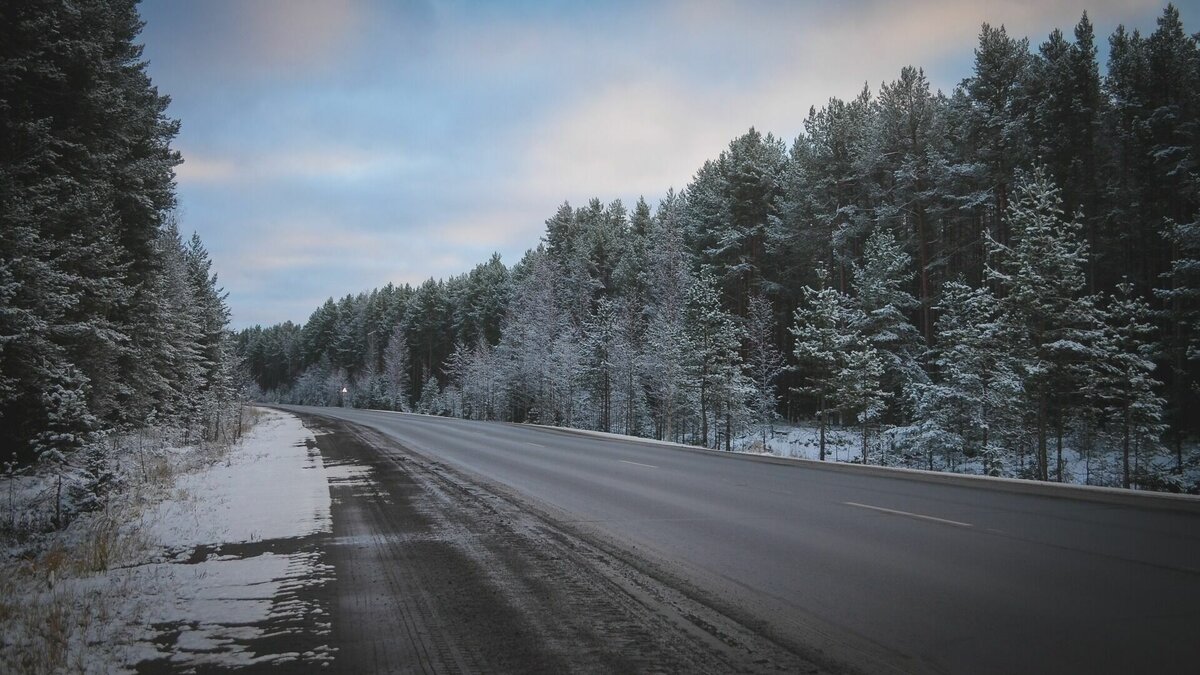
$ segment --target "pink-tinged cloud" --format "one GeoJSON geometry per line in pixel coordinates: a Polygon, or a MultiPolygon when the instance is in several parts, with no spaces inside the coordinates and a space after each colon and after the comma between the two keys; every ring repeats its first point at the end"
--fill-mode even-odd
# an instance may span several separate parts
{"type": "Polygon", "coordinates": [[[330,72],[346,61],[358,43],[355,39],[369,23],[371,5],[355,0],[206,0],[202,2],[178,2],[169,10],[176,23],[172,39],[154,45],[153,62],[164,61],[174,75],[182,75],[181,84],[189,87],[195,79],[218,86],[249,79],[292,79],[330,72]]]}
{"type": "MultiPolygon", "coordinates": [[[[544,228],[544,220],[553,214],[554,206],[544,207],[541,198],[528,203],[518,204],[507,203],[496,205],[492,208],[481,208],[462,216],[454,217],[429,228],[435,239],[452,248],[470,247],[476,250],[510,250],[535,246],[544,228]]],[[[485,261],[476,259],[472,264],[485,261]]],[[[564,198],[559,197],[558,204],[564,198]]]]}
{"type": "MultiPolygon", "coordinates": [[[[713,158],[735,137],[752,126],[791,141],[812,106],[822,107],[830,97],[853,98],[865,84],[876,94],[881,83],[894,80],[904,65],[926,66],[950,57],[968,61],[982,23],[1007,24],[1012,36],[1030,35],[1033,50],[1055,25],[1069,31],[1086,8],[1082,2],[974,1],[927,0],[914,3],[849,3],[831,8],[805,3],[682,2],[675,5],[674,24],[680,26],[680,35],[662,37],[670,44],[737,44],[740,50],[730,57],[760,64],[730,81],[708,82],[701,74],[683,78],[662,76],[672,66],[646,67],[632,77],[620,79],[549,111],[526,137],[513,142],[523,149],[519,170],[510,183],[526,197],[541,198],[548,206],[561,198],[657,196],[670,187],[682,188],[706,159],[713,158]]],[[[1093,20],[1100,13],[1118,19],[1155,13],[1159,0],[1102,0],[1090,3],[1093,20]]],[[[933,88],[952,89],[958,81],[932,82],[933,88]]]]}
{"type": "Polygon", "coordinates": [[[209,159],[189,153],[184,155],[184,162],[175,169],[177,180],[181,183],[189,184],[206,183],[219,183],[229,181],[237,177],[237,163],[228,160],[218,159],[209,159]]]}
{"type": "Polygon", "coordinates": [[[395,147],[369,151],[353,148],[331,148],[311,147],[299,150],[286,150],[253,154],[240,153],[220,157],[182,149],[185,160],[175,171],[181,185],[204,184],[240,186],[292,179],[323,179],[333,181],[375,180],[390,177],[399,180],[402,175],[418,170],[426,163],[422,160],[402,155],[395,147]]]}
{"type": "Polygon", "coordinates": [[[347,0],[256,0],[238,4],[253,40],[248,46],[256,57],[267,65],[283,67],[325,67],[340,52],[348,47],[354,34],[362,27],[364,16],[363,7],[358,3],[347,0]]]}

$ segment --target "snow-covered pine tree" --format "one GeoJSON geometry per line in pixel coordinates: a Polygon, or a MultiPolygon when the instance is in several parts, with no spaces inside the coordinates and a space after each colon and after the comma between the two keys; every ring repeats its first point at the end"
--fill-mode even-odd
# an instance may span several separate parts
{"type": "Polygon", "coordinates": [[[417,403],[416,412],[431,415],[444,415],[446,411],[447,407],[442,395],[442,392],[437,379],[433,374],[429,374],[425,379],[422,388],[421,396],[417,403]]]}
{"type": "Polygon", "coordinates": [[[1024,388],[1030,399],[1029,414],[1037,433],[1037,476],[1042,480],[1049,480],[1048,442],[1052,434],[1056,444],[1057,464],[1056,479],[1063,480],[1062,446],[1064,433],[1080,403],[1079,386],[1093,377],[1092,369],[1103,356],[1096,347],[1102,335],[1102,321],[1094,297],[1082,295],[1086,285],[1085,264],[1088,253],[1078,221],[1063,218],[1060,193],[1040,166],[1018,184],[1005,216],[1013,238],[1011,247],[989,238],[992,260],[987,269],[988,278],[1000,288],[1003,316],[1016,344],[1026,348],[1019,356],[1024,388]]]}
{"type": "Polygon", "coordinates": [[[630,218],[625,247],[614,273],[615,289],[619,296],[618,318],[620,346],[615,359],[617,375],[617,403],[621,429],[627,435],[643,434],[648,412],[647,400],[641,364],[646,342],[650,276],[647,272],[650,264],[649,244],[654,220],[649,204],[640,197],[630,218]]]}
{"type": "Polygon", "coordinates": [[[764,451],[770,450],[768,436],[772,428],[772,423],[778,416],[778,399],[776,381],[786,368],[783,355],[776,345],[776,328],[773,308],[770,301],[764,294],[750,295],[745,325],[746,353],[744,366],[750,385],[750,395],[748,403],[754,424],[757,426],[764,451]]]}
{"type": "Polygon", "coordinates": [[[618,319],[618,308],[615,302],[606,296],[602,296],[597,302],[594,311],[583,326],[582,335],[583,366],[588,382],[594,407],[595,420],[594,428],[607,432],[612,430],[613,410],[613,392],[616,379],[616,358],[623,347],[620,343],[618,319]]]}
{"type": "MultiPolygon", "coordinates": [[[[1163,275],[1164,287],[1155,290],[1155,295],[1166,303],[1164,317],[1169,325],[1165,344],[1169,359],[1174,387],[1175,418],[1180,418],[1183,408],[1200,393],[1200,387],[1196,387],[1197,375],[1200,370],[1200,214],[1197,219],[1187,223],[1166,222],[1163,234],[1171,244],[1173,253],[1170,269],[1163,275]]],[[[1182,429],[1177,429],[1173,440],[1177,471],[1183,471],[1182,429]]],[[[1192,181],[1195,190],[1200,194],[1200,177],[1192,181]]]]}
{"type": "Polygon", "coordinates": [[[715,278],[703,272],[689,290],[687,310],[687,325],[693,350],[690,361],[692,386],[698,391],[700,408],[700,442],[708,448],[710,427],[714,430],[712,448],[719,448],[723,440],[726,450],[731,449],[732,434],[743,425],[747,415],[746,404],[748,385],[742,371],[740,348],[742,337],[741,327],[733,317],[722,309],[715,278]]]}
{"type": "Polygon", "coordinates": [[[151,84],[137,36],[142,26],[133,0],[83,0],[71,3],[19,3],[5,7],[0,24],[0,78],[5,84],[0,116],[0,336],[0,436],[26,450],[54,439],[85,438],[94,431],[202,421],[212,437],[234,395],[233,357],[225,325],[229,314],[198,239],[184,244],[169,217],[175,200],[173,168],[182,160],[170,146],[179,124],[165,115],[169,100],[151,84]],[[184,419],[191,410],[202,410],[201,420],[184,419]]]}
{"type": "Polygon", "coordinates": [[[871,425],[880,420],[886,409],[886,404],[891,395],[882,384],[885,368],[877,350],[861,335],[857,335],[850,349],[844,355],[842,365],[834,382],[833,396],[843,412],[851,415],[859,423],[861,435],[861,460],[863,464],[869,463],[868,441],[871,425]]]}
{"type": "Polygon", "coordinates": [[[780,185],[785,157],[785,145],[771,134],[764,135],[752,128],[734,140],[715,162],[706,163],[687,192],[695,197],[688,202],[689,239],[703,269],[713,274],[719,285],[725,306],[738,317],[745,317],[749,295],[760,292],[769,224],[777,215],[777,201],[782,192],[780,185]]]}
{"type": "Polygon", "coordinates": [[[1074,30],[1074,43],[1069,42],[1061,30],[1055,28],[1041,45],[1033,61],[1027,95],[1031,102],[1029,114],[1030,135],[1035,154],[1046,166],[1048,174],[1062,190],[1065,213],[1080,213],[1085,235],[1092,253],[1086,270],[1092,289],[1097,281],[1109,278],[1107,270],[1098,269],[1100,262],[1111,264],[1111,260],[1101,261],[1097,244],[1102,221],[1107,217],[1099,202],[1099,170],[1097,136],[1105,103],[1102,98],[1093,27],[1085,11],[1074,30]]]}
{"type": "Polygon", "coordinates": [[[492,361],[493,351],[486,340],[480,340],[473,349],[460,343],[447,362],[447,372],[453,384],[457,386],[460,398],[458,415],[466,419],[489,420],[497,419],[498,369],[492,361]]]}
{"type": "Polygon", "coordinates": [[[559,299],[561,275],[559,267],[549,256],[543,247],[528,252],[513,272],[514,296],[504,323],[501,341],[497,349],[501,363],[505,364],[505,379],[512,407],[508,416],[514,421],[529,421],[546,424],[564,423],[568,419],[573,419],[579,374],[578,335],[559,299]]]}
{"type": "Polygon", "coordinates": [[[927,343],[932,342],[933,326],[931,309],[933,298],[932,262],[939,257],[940,247],[945,244],[938,235],[936,179],[945,160],[947,142],[938,128],[946,101],[940,94],[934,95],[922,69],[907,66],[902,69],[898,80],[881,86],[873,136],[878,164],[879,202],[877,209],[879,222],[899,221],[915,252],[919,309],[919,331],[927,343]]]}
{"type": "Polygon", "coordinates": [[[684,242],[682,223],[685,197],[669,192],[660,204],[650,229],[647,247],[649,263],[643,272],[647,288],[646,337],[642,352],[638,358],[638,368],[645,383],[650,411],[655,423],[656,437],[665,440],[681,440],[692,396],[687,384],[688,363],[693,352],[685,320],[687,291],[692,284],[691,257],[684,242]]]}
{"type": "Polygon", "coordinates": [[[233,417],[232,406],[237,405],[234,383],[234,361],[232,337],[228,330],[230,315],[226,301],[227,295],[219,285],[217,275],[211,271],[211,260],[198,235],[193,234],[183,253],[191,285],[191,305],[195,312],[199,331],[196,342],[200,357],[200,384],[194,406],[200,414],[198,420],[204,440],[217,440],[227,433],[227,427],[233,417]]]}
{"type": "Polygon", "coordinates": [[[886,398],[897,402],[896,418],[912,409],[908,394],[914,385],[928,381],[921,364],[924,345],[920,334],[907,317],[907,313],[917,308],[919,303],[907,290],[912,276],[910,256],[902,249],[892,233],[885,228],[878,228],[866,241],[861,264],[855,265],[853,286],[862,315],[862,323],[855,328],[868,345],[873,348],[884,369],[881,385],[888,394],[886,398]]]}
{"type": "Polygon", "coordinates": [[[863,324],[864,316],[850,297],[834,288],[823,286],[818,290],[806,285],[804,289],[804,302],[795,310],[794,323],[790,330],[795,337],[794,355],[805,384],[800,390],[816,399],[820,433],[819,440],[819,459],[824,461],[826,454],[826,433],[829,422],[829,414],[840,407],[838,385],[855,337],[856,326],[863,324]]]}
{"type": "Polygon", "coordinates": [[[954,469],[956,456],[980,458],[986,475],[1001,475],[1005,455],[1019,442],[1023,411],[1021,379],[1011,354],[1022,350],[1010,341],[1011,334],[1002,322],[1000,304],[987,287],[973,289],[960,281],[943,284],[936,325],[938,342],[931,359],[934,375],[932,382],[917,384],[915,420],[905,439],[925,455],[927,468],[934,470],[934,456],[943,455],[945,469],[954,469]]]}
{"type": "Polygon", "coordinates": [[[995,239],[1002,244],[1008,244],[1008,230],[1003,218],[1007,216],[1015,168],[1027,164],[1029,115],[1031,103],[1026,94],[1026,85],[1031,77],[1032,58],[1029,51],[1028,39],[1010,38],[1004,26],[997,28],[985,23],[981,29],[975,54],[974,75],[962,83],[970,104],[966,108],[970,148],[974,150],[975,160],[982,165],[984,184],[992,199],[991,217],[999,221],[989,224],[995,239]]]}
{"type": "Polygon", "coordinates": [[[481,339],[486,339],[491,344],[499,343],[501,322],[510,300],[511,288],[509,271],[495,252],[487,262],[477,265],[464,280],[462,293],[453,298],[454,333],[456,338],[469,345],[475,344],[481,339]]]}
{"type": "MultiPolygon", "coordinates": [[[[415,289],[406,306],[403,323],[408,331],[407,339],[410,347],[411,365],[416,375],[434,372],[450,352],[453,342],[448,338],[450,318],[449,301],[444,282],[430,278],[415,289]]],[[[414,378],[414,383],[423,381],[414,378]]],[[[343,322],[350,317],[342,317],[343,322]]]]}
{"type": "Polygon", "coordinates": [[[398,411],[407,411],[409,407],[409,350],[403,325],[396,324],[391,331],[383,351],[383,369],[382,376],[386,386],[388,409],[398,411]]]}
{"type": "Polygon", "coordinates": [[[199,309],[195,304],[184,244],[173,217],[159,233],[155,247],[157,270],[137,292],[136,301],[144,311],[134,315],[129,331],[130,343],[122,361],[129,393],[120,427],[129,430],[149,423],[183,427],[201,388],[201,370],[202,354],[199,309]]]}
{"type": "Polygon", "coordinates": [[[1105,334],[1100,346],[1104,355],[1097,365],[1098,378],[1089,385],[1089,390],[1094,391],[1105,414],[1112,424],[1108,427],[1119,440],[1122,460],[1122,485],[1128,489],[1134,480],[1140,481],[1146,474],[1141,459],[1151,457],[1163,448],[1161,439],[1166,426],[1162,423],[1164,400],[1154,392],[1162,385],[1154,377],[1155,328],[1150,307],[1136,294],[1130,282],[1120,283],[1105,312],[1105,334]]]}

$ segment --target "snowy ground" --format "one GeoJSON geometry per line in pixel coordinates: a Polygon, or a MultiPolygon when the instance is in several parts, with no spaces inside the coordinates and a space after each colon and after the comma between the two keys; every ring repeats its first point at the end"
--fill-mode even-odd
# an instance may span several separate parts
{"type": "Polygon", "coordinates": [[[304,624],[309,632],[328,633],[327,609],[297,599],[298,588],[326,583],[332,574],[313,539],[331,530],[330,501],[326,470],[305,429],[294,416],[262,410],[258,422],[242,440],[216,461],[174,477],[173,486],[142,503],[127,503],[103,512],[85,514],[26,559],[7,560],[0,604],[0,672],[80,671],[85,672],[131,672],[136,663],[150,661],[184,668],[206,664],[228,665],[302,660],[316,667],[329,664],[333,651],[311,638],[290,642],[278,639],[289,627],[304,624]],[[106,550],[100,561],[92,550],[99,546],[106,550]]]}
{"type": "MultiPolygon", "coordinates": [[[[798,425],[778,424],[768,433],[765,449],[761,433],[753,432],[736,437],[732,444],[735,451],[815,460],[819,458],[819,429],[814,425],[798,425]]],[[[1114,453],[1093,452],[1089,455],[1067,446],[1063,452],[1065,482],[1120,487],[1122,466],[1119,457],[1114,453]]],[[[858,431],[834,427],[826,431],[826,461],[862,462],[862,437],[858,431]]],[[[884,438],[871,436],[869,446],[869,464],[928,469],[928,457],[905,456],[884,438]]],[[[979,459],[956,458],[948,465],[944,457],[934,456],[933,470],[967,474],[983,474],[983,465],[979,459]]],[[[1004,466],[1002,475],[1013,478],[1022,477],[1023,470],[1031,469],[1010,458],[1008,465],[1004,466]]],[[[1200,467],[1185,466],[1184,484],[1193,485],[1200,481],[1200,467]]],[[[1165,467],[1175,466],[1173,458],[1163,455],[1152,460],[1165,467]]],[[[1056,457],[1052,448],[1050,459],[1052,476],[1055,470],[1056,457]]],[[[1196,448],[1185,450],[1186,457],[1196,457],[1196,448]]]]}

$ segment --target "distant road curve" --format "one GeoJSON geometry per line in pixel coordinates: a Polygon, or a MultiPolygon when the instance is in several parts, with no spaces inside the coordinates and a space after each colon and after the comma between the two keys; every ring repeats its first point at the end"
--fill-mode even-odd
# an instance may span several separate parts
{"type": "Polygon", "coordinates": [[[509,489],[540,509],[597,534],[666,571],[774,637],[823,651],[830,657],[871,672],[1194,672],[1200,662],[1200,511],[1191,504],[1120,504],[1078,499],[1065,489],[1060,497],[926,481],[905,473],[858,472],[766,461],[751,456],[698,451],[548,428],[352,409],[279,406],[284,409],[337,418],[374,428],[414,451],[509,489]]]}

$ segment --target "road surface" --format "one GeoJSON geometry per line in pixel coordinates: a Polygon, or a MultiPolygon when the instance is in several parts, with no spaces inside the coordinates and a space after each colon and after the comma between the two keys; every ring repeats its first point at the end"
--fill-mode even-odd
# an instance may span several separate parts
{"type": "Polygon", "coordinates": [[[547,517],[625,555],[651,573],[775,642],[817,657],[823,668],[885,672],[1195,672],[1200,665],[1200,517],[1195,510],[1148,508],[928,482],[904,475],[869,475],[532,426],[480,422],[364,410],[280,406],[286,410],[341,419],[374,429],[407,449],[457,471],[479,484],[497,486],[547,517]]]}

